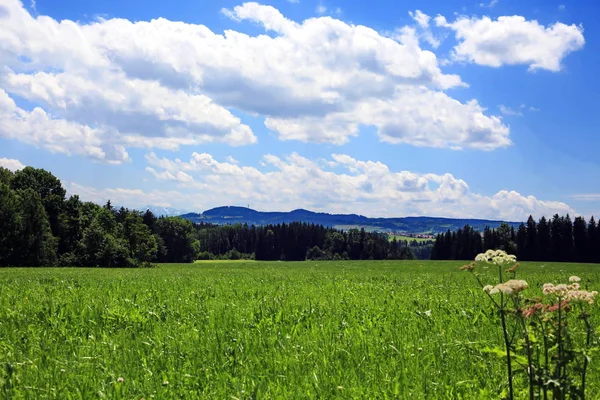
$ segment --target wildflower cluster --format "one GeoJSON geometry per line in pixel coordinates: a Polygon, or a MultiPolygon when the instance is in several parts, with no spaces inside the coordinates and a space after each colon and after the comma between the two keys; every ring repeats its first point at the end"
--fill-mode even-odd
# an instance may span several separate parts
{"type": "Polygon", "coordinates": [[[488,250],[484,253],[478,254],[475,259],[476,262],[483,262],[492,263],[496,265],[504,265],[516,262],[516,256],[507,254],[504,250],[488,250]]]}
{"type": "Polygon", "coordinates": [[[501,250],[489,250],[475,257],[475,262],[464,266],[460,269],[470,272],[480,285],[498,312],[504,339],[504,349],[491,349],[497,354],[505,354],[508,379],[508,399],[514,399],[513,378],[522,372],[528,379],[529,399],[542,398],[550,398],[563,400],[567,398],[584,398],[586,389],[586,372],[590,360],[588,355],[594,350],[595,334],[590,318],[589,305],[593,305],[598,292],[583,290],[580,285],[581,279],[576,276],[571,276],[568,283],[545,283],[542,288],[543,297],[527,298],[522,295],[529,286],[525,280],[516,279],[518,264],[515,257],[501,250]],[[476,272],[477,262],[492,263],[498,267],[498,281],[494,285],[482,283],[483,275],[476,272]],[[512,279],[506,280],[502,277],[507,273],[512,279]],[[513,362],[513,358],[518,361],[516,366],[513,362]],[[504,269],[511,264],[510,268],[504,269]]]}
{"type": "Polygon", "coordinates": [[[506,295],[515,295],[519,293],[528,287],[527,281],[521,280],[514,280],[514,279],[506,282],[495,285],[496,286],[488,285],[484,286],[483,289],[485,292],[491,295],[502,293],[506,295]]]}
{"type": "Polygon", "coordinates": [[[588,291],[580,289],[580,278],[576,276],[571,276],[569,279],[570,284],[560,284],[556,285],[549,283],[543,284],[543,294],[548,295],[554,295],[568,302],[585,302],[593,305],[595,297],[598,293],[597,291],[588,291]]]}

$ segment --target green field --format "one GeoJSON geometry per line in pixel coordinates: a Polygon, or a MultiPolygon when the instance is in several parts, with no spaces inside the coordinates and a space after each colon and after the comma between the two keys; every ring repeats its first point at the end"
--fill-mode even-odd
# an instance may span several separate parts
{"type": "MultiPolygon", "coordinates": [[[[481,350],[490,345],[501,345],[501,335],[491,308],[469,274],[456,269],[462,262],[405,261],[307,262],[301,263],[225,262],[210,261],[185,265],[163,265],[155,269],[0,269],[0,398],[125,398],[129,399],[202,398],[228,399],[273,398],[332,398],[497,399],[505,383],[503,361],[481,350]]],[[[565,281],[574,272],[595,288],[600,288],[600,265],[523,263],[519,277],[527,280],[534,292],[545,282],[565,281]]],[[[589,393],[600,394],[600,363],[592,358],[589,393]]],[[[594,305],[593,326],[599,326],[598,305],[594,305]]],[[[496,273],[492,267],[485,272],[493,282],[496,273]]]]}

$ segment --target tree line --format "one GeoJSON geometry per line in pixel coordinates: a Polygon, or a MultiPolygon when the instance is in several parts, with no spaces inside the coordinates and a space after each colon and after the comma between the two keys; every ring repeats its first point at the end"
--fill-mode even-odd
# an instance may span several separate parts
{"type": "Polygon", "coordinates": [[[116,211],[109,202],[104,206],[81,201],[77,195],[67,197],[60,180],[46,170],[27,167],[14,173],[0,167],[0,266],[76,266],[129,267],[146,266],[153,262],[164,260],[193,261],[193,252],[181,251],[187,246],[193,248],[194,244],[188,234],[192,229],[191,223],[176,219],[152,219],[151,223],[141,212],[122,208],[116,211]]]}
{"type": "Polygon", "coordinates": [[[0,167],[0,266],[61,266],[128,267],[149,266],[156,262],[191,262],[196,259],[209,259],[213,258],[297,261],[308,259],[320,260],[339,259],[397,259],[428,258],[432,244],[389,240],[386,234],[353,229],[346,232],[318,225],[298,222],[263,226],[241,224],[222,226],[202,223],[196,224],[179,217],[157,217],[152,213],[113,207],[110,201],[101,206],[91,202],[84,202],[76,195],[68,197],[59,179],[46,170],[26,167],[15,172],[0,167]]]}
{"type": "Polygon", "coordinates": [[[516,255],[519,260],[526,261],[575,262],[600,263],[600,229],[593,216],[587,222],[583,217],[579,216],[572,220],[569,215],[563,216],[556,214],[551,218],[542,217],[536,222],[532,215],[528,218],[526,223],[521,223],[517,229],[503,222],[497,229],[485,228],[482,234],[468,226],[453,232],[448,231],[437,235],[431,254],[431,259],[456,259],[464,260],[473,259],[478,253],[491,249],[500,249],[516,255]]]}
{"type": "Polygon", "coordinates": [[[224,258],[253,258],[257,260],[275,260],[288,261],[349,259],[354,260],[368,260],[428,258],[432,243],[419,243],[415,241],[399,241],[394,238],[390,241],[386,233],[368,232],[363,229],[338,230],[310,223],[300,222],[258,226],[243,224],[226,225],[196,224],[197,235],[200,245],[199,259],[224,258]]]}

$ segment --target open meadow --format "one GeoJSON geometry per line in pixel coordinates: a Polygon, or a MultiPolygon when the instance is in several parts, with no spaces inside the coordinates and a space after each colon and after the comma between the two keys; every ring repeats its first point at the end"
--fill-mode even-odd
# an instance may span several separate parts
{"type": "MultiPolygon", "coordinates": [[[[448,399],[496,398],[505,387],[504,362],[483,349],[503,343],[494,311],[470,275],[460,270],[461,261],[420,261],[266,262],[206,262],[190,264],[163,264],[153,269],[0,268],[0,398],[125,398],[129,399],[200,398],[238,399],[261,398],[385,398],[448,399]]],[[[573,273],[582,277],[582,285],[600,289],[600,266],[579,264],[522,263],[518,278],[529,281],[529,291],[540,293],[543,282],[564,282],[573,273]]],[[[593,358],[589,375],[589,393],[600,395],[600,362],[593,358]]],[[[497,276],[494,266],[484,272],[491,284],[497,276]]],[[[593,325],[600,325],[598,306],[594,304],[593,325]]]]}

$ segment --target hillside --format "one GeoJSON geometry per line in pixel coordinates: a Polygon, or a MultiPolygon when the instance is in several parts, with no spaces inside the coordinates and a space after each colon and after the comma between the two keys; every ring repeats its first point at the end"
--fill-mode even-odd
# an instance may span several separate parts
{"type": "MultiPolygon", "coordinates": [[[[288,212],[263,212],[243,207],[217,207],[200,214],[194,213],[183,214],[182,217],[195,222],[202,222],[218,224],[226,224],[245,223],[259,225],[283,223],[299,221],[324,225],[340,229],[363,228],[370,231],[416,233],[427,233],[432,234],[461,228],[468,224],[481,232],[487,226],[494,228],[498,227],[502,221],[497,221],[478,219],[462,219],[431,217],[371,218],[354,214],[338,214],[320,213],[299,209],[288,212]]],[[[508,222],[516,228],[520,223],[517,222],[508,222]]]]}

